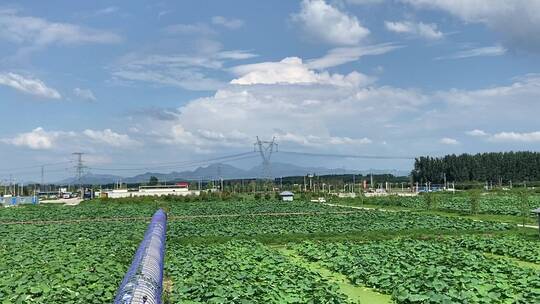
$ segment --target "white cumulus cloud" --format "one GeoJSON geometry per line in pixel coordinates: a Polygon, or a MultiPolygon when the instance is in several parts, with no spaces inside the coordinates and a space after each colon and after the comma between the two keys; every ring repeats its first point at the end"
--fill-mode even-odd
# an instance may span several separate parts
{"type": "Polygon", "coordinates": [[[44,82],[38,79],[24,76],[16,73],[6,72],[8,73],[0,73],[0,85],[8,86],[24,93],[36,96],[53,99],[60,99],[61,97],[60,93],[56,90],[47,86],[44,82]]]}
{"type": "Polygon", "coordinates": [[[347,3],[355,5],[366,5],[379,4],[384,2],[386,0],[345,0],[347,3]]]}
{"type": "Polygon", "coordinates": [[[46,131],[41,127],[39,127],[29,132],[19,134],[12,138],[2,139],[3,142],[17,146],[24,147],[37,150],[45,150],[54,148],[54,145],[57,144],[57,140],[62,137],[70,137],[74,136],[74,132],[50,131],[46,131]]]}
{"type": "Polygon", "coordinates": [[[73,91],[74,95],[83,100],[88,101],[95,101],[97,100],[92,91],[89,89],[75,88],[73,91]]]}
{"type": "MultiPolygon", "coordinates": [[[[520,104],[528,104],[533,107],[537,106],[532,101],[539,97],[540,91],[540,77],[537,75],[529,75],[517,79],[511,85],[504,85],[474,90],[466,90],[452,89],[436,93],[438,96],[448,101],[449,103],[462,106],[466,105],[480,107],[494,107],[498,106],[499,109],[504,110],[505,114],[517,111],[516,106],[520,104]],[[514,107],[509,107],[510,103],[514,107]]],[[[520,108],[521,112],[526,108],[520,108]]],[[[493,113],[498,111],[490,111],[493,113]]],[[[477,115],[482,116],[482,114],[477,115]]]]}
{"type": "Polygon", "coordinates": [[[523,133],[515,132],[503,132],[497,133],[493,135],[489,138],[491,141],[498,142],[520,142],[525,143],[540,142],[540,131],[536,131],[534,132],[523,133]]]}
{"type": "Polygon", "coordinates": [[[329,4],[322,0],[303,0],[301,4],[301,9],[299,13],[293,15],[292,18],[309,36],[319,42],[337,45],[356,45],[369,35],[370,31],[366,28],[362,26],[356,17],[348,14],[329,4]]]}
{"type": "Polygon", "coordinates": [[[441,138],[439,142],[442,144],[449,145],[458,145],[459,143],[459,141],[455,139],[446,137],[442,138],[441,138]]]}
{"type": "Polygon", "coordinates": [[[316,72],[310,69],[303,62],[301,58],[295,57],[289,57],[277,62],[266,62],[239,66],[232,68],[232,71],[241,77],[231,80],[232,84],[248,85],[261,84],[328,84],[340,86],[354,86],[367,85],[373,81],[370,77],[354,71],[346,75],[338,74],[331,74],[327,72],[316,72]]]}
{"type": "Polygon", "coordinates": [[[20,133],[10,138],[5,138],[1,139],[2,142],[16,146],[38,150],[61,149],[77,149],[83,146],[87,146],[87,149],[92,149],[93,145],[98,146],[128,148],[140,145],[140,142],[130,138],[128,135],[114,132],[110,129],[98,130],[87,129],[82,132],[66,131],[46,131],[43,127],[38,127],[29,132],[20,133]]]}
{"type": "Polygon", "coordinates": [[[250,52],[242,50],[234,50],[230,51],[222,51],[216,54],[216,57],[220,59],[240,60],[253,58],[259,56],[256,54],[254,54],[250,52]]]}
{"type": "Polygon", "coordinates": [[[212,18],[212,22],[213,24],[223,26],[229,29],[237,29],[243,26],[244,25],[244,21],[240,19],[232,18],[228,18],[221,16],[213,16],[212,18]]]}
{"type": "Polygon", "coordinates": [[[327,145],[352,145],[356,146],[361,145],[371,144],[372,140],[366,137],[358,138],[345,137],[335,136],[330,136],[322,137],[315,135],[305,135],[297,134],[290,132],[280,132],[280,130],[275,130],[277,131],[274,135],[278,138],[279,142],[291,143],[295,143],[307,147],[321,147],[327,145]]]}
{"type": "Polygon", "coordinates": [[[94,14],[97,16],[102,15],[109,15],[118,12],[120,9],[118,7],[114,6],[108,6],[110,7],[101,8],[103,9],[96,10],[94,14]]]}
{"type": "Polygon", "coordinates": [[[140,143],[132,139],[126,134],[122,134],[114,132],[110,129],[98,130],[87,129],[83,131],[83,134],[93,141],[99,143],[105,144],[110,146],[119,147],[127,147],[137,145],[140,143]]]}
{"type": "Polygon", "coordinates": [[[197,23],[195,24],[176,24],[170,25],[164,28],[164,31],[168,34],[195,35],[213,35],[217,32],[205,23],[197,23]]]}
{"type": "Polygon", "coordinates": [[[477,137],[484,137],[489,135],[488,133],[482,130],[476,129],[469,131],[466,132],[467,135],[477,137]]]}
{"type": "Polygon", "coordinates": [[[387,30],[398,33],[402,33],[421,37],[430,40],[435,40],[443,38],[444,34],[437,29],[437,25],[433,23],[428,24],[421,22],[417,23],[409,21],[399,21],[397,22],[385,21],[385,26],[387,30]]]}

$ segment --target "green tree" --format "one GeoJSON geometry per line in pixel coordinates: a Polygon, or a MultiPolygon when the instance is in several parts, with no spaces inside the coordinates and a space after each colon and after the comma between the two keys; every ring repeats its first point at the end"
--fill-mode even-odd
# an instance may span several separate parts
{"type": "Polygon", "coordinates": [[[159,181],[157,177],[153,176],[151,176],[148,183],[151,187],[152,186],[158,185],[159,181]]]}
{"type": "Polygon", "coordinates": [[[481,182],[490,181],[495,183],[521,182],[540,180],[540,161],[540,152],[513,152],[481,153],[473,155],[468,154],[454,155],[447,155],[443,157],[422,157],[416,158],[412,175],[415,182],[423,183],[427,182],[438,183],[442,183],[445,176],[447,181],[464,182],[481,182]]]}

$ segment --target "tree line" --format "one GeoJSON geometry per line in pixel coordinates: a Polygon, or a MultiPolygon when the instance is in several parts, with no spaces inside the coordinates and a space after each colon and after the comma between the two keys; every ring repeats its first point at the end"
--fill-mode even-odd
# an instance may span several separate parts
{"type": "Polygon", "coordinates": [[[532,181],[540,181],[540,153],[524,151],[525,152],[502,152],[486,153],[453,155],[448,155],[441,157],[428,157],[430,156],[416,158],[412,175],[414,181],[422,183],[426,182],[439,183],[443,183],[445,180],[449,182],[482,182],[489,181],[495,183],[502,183],[532,181]]]}

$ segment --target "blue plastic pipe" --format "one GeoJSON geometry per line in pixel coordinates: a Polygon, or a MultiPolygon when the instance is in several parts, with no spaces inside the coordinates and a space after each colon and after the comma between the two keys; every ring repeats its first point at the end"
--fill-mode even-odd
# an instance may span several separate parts
{"type": "Polygon", "coordinates": [[[161,304],[161,298],[163,287],[163,273],[165,249],[167,217],[164,211],[160,209],[154,215],[136,252],[129,269],[125,275],[116,295],[114,302],[116,304],[161,304]]]}

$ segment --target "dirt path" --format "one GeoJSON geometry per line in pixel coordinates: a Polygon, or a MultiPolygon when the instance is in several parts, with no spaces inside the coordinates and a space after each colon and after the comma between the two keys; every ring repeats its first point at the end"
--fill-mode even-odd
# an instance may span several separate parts
{"type": "Polygon", "coordinates": [[[525,225],[519,224],[516,226],[520,227],[529,228],[535,228],[533,229],[539,228],[538,226],[534,225],[525,225]]]}

